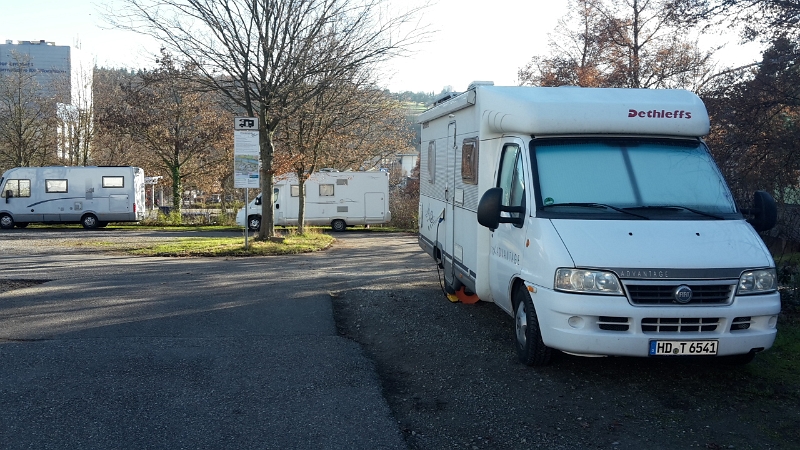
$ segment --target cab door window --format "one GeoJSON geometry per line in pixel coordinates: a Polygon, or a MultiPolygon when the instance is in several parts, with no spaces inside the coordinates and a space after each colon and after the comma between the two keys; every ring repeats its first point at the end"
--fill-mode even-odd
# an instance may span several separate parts
{"type": "MultiPolygon", "coordinates": [[[[500,165],[500,171],[498,179],[498,187],[503,188],[503,198],[502,202],[503,206],[512,207],[525,207],[525,180],[524,176],[522,152],[519,146],[514,144],[508,144],[503,149],[500,165]]],[[[521,217],[522,213],[518,212],[512,212],[509,217],[521,217]]]]}
{"type": "Polygon", "coordinates": [[[4,198],[8,196],[9,193],[11,197],[31,197],[31,183],[29,179],[9,179],[5,185],[0,193],[0,197],[4,198]]]}

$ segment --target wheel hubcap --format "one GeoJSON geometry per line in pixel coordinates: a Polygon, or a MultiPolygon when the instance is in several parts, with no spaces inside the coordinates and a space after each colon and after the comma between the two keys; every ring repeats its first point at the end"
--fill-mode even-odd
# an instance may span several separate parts
{"type": "Polygon", "coordinates": [[[525,347],[527,339],[527,315],[525,307],[524,301],[519,304],[517,308],[515,320],[516,338],[521,347],[525,347]]]}

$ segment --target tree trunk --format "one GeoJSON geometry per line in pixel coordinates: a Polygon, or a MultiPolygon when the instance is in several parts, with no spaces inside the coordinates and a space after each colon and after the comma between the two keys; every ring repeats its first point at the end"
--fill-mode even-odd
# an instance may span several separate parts
{"type": "Polygon", "coordinates": [[[262,215],[261,226],[258,235],[259,239],[265,240],[274,235],[274,213],[273,208],[274,200],[273,165],[274,145],[272,139],[274,135],[274,125],[266,123],[266,107],[262,104],[260,108],[260,118],[259,122],[261,167],[260,172],[260,183],[262,194],[262,215]]]}
{"type": "Polygon", "coordinates": [[[181,218],[182,200],[182,184],[180,174],[180,166],[175,166],[171,168],[172,188],[172,208],[171,215],[175,215],[179,219],[181,218]]]}

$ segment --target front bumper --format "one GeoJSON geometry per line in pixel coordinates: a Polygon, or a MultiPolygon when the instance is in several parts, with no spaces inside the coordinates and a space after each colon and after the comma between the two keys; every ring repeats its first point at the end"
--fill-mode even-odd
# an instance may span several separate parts
{"type": "Polygon", "coordinates": [[[570,353],[586,355],[648,356],[650,340],[690,341],[695,340],[718,340],[718,356],[742,354],[771,347],[775,339],[777,316],[780,311],[780,297],[777,292],[761,295],[734,297],[732,304],[716,306],[632,306],[624,296],[583,295],[560,292],[525,283],[536,292],[531,294],[539,321],[543,341],[547,346],[570,353]]]}

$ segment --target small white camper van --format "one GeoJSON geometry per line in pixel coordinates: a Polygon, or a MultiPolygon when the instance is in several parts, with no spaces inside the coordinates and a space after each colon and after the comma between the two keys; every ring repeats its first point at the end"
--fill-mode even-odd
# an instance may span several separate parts
{"type": "Polygon", "coordinates": [[[780,305],[774,261],[757,232],[772,228],[776,220],[775,203],[766,192],[756,192],[754,209],[739,210],[702,137],[709,132],[709,119],[703,102],[691,92],[678,90],[501,87],[475,82],[466,92],[439,102],[418,117],[422,127],[419,244],[443,268],[446,288],[465,301],[492,301],[515,318],[514,338],[520,360],[529,365],[548,364],[552,349],[583,356],[611,355],[653,357],[700,356],[745,362],[773,344],[780,305]]]}
{"type": "Polygon", "coordinates": [[[110,222],[124,222],[139,221],[144,218],[145,202],[145,179],[143,169],[135,167],[93,167],[52,166],[48,167],[21,167],[7,170],[0,179],[0,228],[9,229],[15,227],[24,228],[30,223],[81,223],[86,230],[105,226],[110,222]]]}
{"type": "MultiPolygon", "coordinates": [[[[319,226],[330,225],[334,231],[344,231],[348,226],[359,225],[384,224],[392,220],[389,208],[389,183],[388,172],[378,171],[360,172],[324,170],[312,174],[305,184],[305,224],[319,226]]],[[[277,177],[274,186],[274,226],[294,226],[298,224],[299,201],[299,187],[296,175],[291,173],[277,177]]],[[[261,196],[259,195],[247,206],[247,217],[245,221],[245,207],[237,213],[237,223],[242,226],[247,225],[249,230],[255,231],[261,228],[261,196]]]]}

